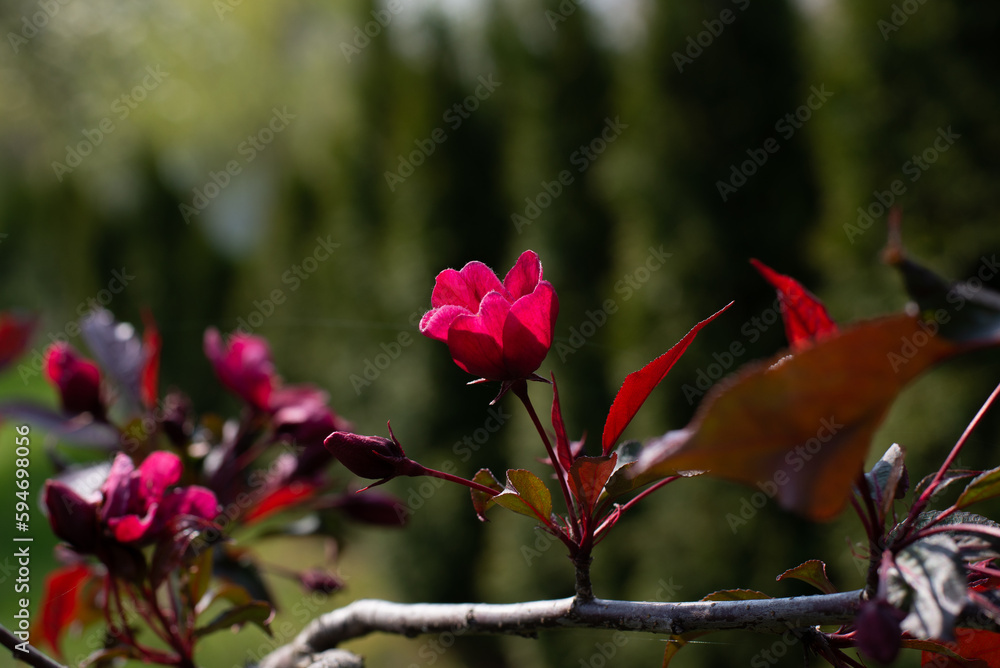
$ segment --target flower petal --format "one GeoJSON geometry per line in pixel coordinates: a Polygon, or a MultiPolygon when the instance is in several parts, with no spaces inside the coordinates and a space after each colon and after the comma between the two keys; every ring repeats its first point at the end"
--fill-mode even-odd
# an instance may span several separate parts
{"type": "Polygon", "coordinates": [[[116,517],[112,517],[107,520],[107,524],[117,541],[123,543],[137,542],[147,538],[147,534],[153,526],[159,507],[159,503],[151,503],[143,516],[132,514],[116,517]]]}
{"type": "Polygon", "coordinates": [[[159,502],[167,488],[175,484],[180,480],[182,465],[178,456],[173,453],[164,451],[153,451],[140,465],[138,469],[138,476],[140,480],[139,497],[146,502],[159,502]]]}
{"type": "Polygon", "coordinates": [[[510,378],[505,365],[502,344],[504,325],[511,307],[505,296],[495,292],[486,296],[483,300],[478,315],[462,315],[454,320],[450,329],[447,342],[453,359],[461,368],[474,375],[478,375],[491,380],[504,380],[510,378]]]}
{"type": "Polygon", "coordinates": [[[546,281],[541,281],[533,293],[519,299],[512,305],[503,329],[503,354],[504,364],[511,378],[522,378],[528,376],[538,369],[551,347],[553,330],[558,311],[558,299],[554,288],[546,281]]]}
{"type": "Polygon", "coordinates": [[[465,265],[462,270],[446,269],[438,274],[432,294],[432,306],[436,308],[448,305],[463,306],[473,313],[477,313],[484,297],[491,292],[507,293],[494,272],[481,262],[473,261],[465,265]]]}
{"type": "Polygon", "coordinates": [[[101,515],[104,520],[125,514],[128,508],[130,495],[130,483],[131,475],[135,469],[130,457],[124,453],[118,453],[113,462],[107,478],[101,487],[101,491],[104,498],[101,515]]]}
{"type": "Polygon", "coordinates": [[[47,480],[43,489],[44,503],[53,532],[57,537],[68,542],[74,549],[83,554],[91,553],[96,549],[98,533],[97,508],[96,503],[90,503],[80,496],[69,486],[58,480],[47,480]]]}
{"type": "Polygon", "coordinates": [[[424,314],[419,324],[419,330],[422,334],[438,341],[447,342],[448,330],[455,319],[462,315],[474,315],[479,308],[478,303],[473,311],[463,306],[453,305],[445,305],[431,310],[424,314]]]}
{"type": "Polygon", "coordinates": [[[196,485],[192,485],[187,487],[176,490],[165,497],[160,512],[160,519],[164,525],[178,515],[191,515],[208,520],[214,520],[219,512],[219,505],[215,494],[209,489],[196,485]]]}
{"type": "Polygon", "coordinates": [[[534,251],[526,250],[521,255],[513,267],[504,278],[504,286],[510,294],[512,301],[520,298],[533,292],[538,284],[542,277],[542,268],[540,260],[534,251]]]}

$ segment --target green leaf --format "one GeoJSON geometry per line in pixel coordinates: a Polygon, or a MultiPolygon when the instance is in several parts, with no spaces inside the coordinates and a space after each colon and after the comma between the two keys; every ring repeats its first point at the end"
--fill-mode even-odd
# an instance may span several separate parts
{"type": "Polygon", "coordinates": [[[828,594],[836,593],[837,589],[830,581],[826,573],[826,566],[824,562],[815,559],[809,560],[794,568],[787,570],[776,578],[777,581],[781,581],[787,578],[797,579],[807,583],[828,594]]]}
{"type": "Polygon", "coordinates": [[[235,626],[239,627],[248,623],[255,624],[265,631],[269,636],[273,635],[270,628],[269,623],[275,611],[269,604],[262,601],[252,601],[252,602],[226,610],[220,614],[208,624],[195,630],[195,636],[201,637],[220,630],[228,629],[235,626]]]}
{"type": "Polygon", "coordinates": [[[549,523],[552,512],[552,504],[551,493],[538,476],[529,471],[521,469],[512,469],[507,471],[507,483],[503,492],[492,499],[494,503],[520,514],[549,523]]]}
{"type": "Polygon", "coordinates": [[[773,597],[758,591],[746,589],[731,589],[717,591],[710,594],[701,599],[701,601],[738,601],[753,600],[770,599],[773,597]]]}
{"type": "Polygon", "coordinates": [[[895,566],[889,578],[889,603],[910,611],[900,625],[903,630],[920,639],[952,640],[955,623],[967,600],[967,584],[963,565],[959,555],[959,547],[950,536],[943,534],[932,534],[906,547],[896,555],[895,566]],[[908,601],[910,606],[899,605],[908,601]]]}
{"type": "Polygon", "coordinates": [[[580,457],[575,460],[569,472],[569,485],[571,493],[584,510],[587,515],[591,514],[609,479],[614,470],[617,458],[614,453],[608,456],[594,457],[580,457]]]}
{"type": "Polygon", "coordinates": [[[201,598],[195,608],[195,614],[199,615],[203,613],[215,602],[221,600],[225,600],[238,607],[252,601],[253,600],[250,594],[244,587],[228,582],[224,582],[207,591],[205,595],[201,598]]]}
{"type": "Polygon", "coordinates": [[[965,508],[977,502],[1000,496],[1000,467],[998,467],[983,473],[971,481],[959,497],[955,505],[959,508],[965,508]]]}
{"type": "MultiPolygon", "coordinates": [[[[478,518],[484,522],[488,521],[484,514],[488,508],[492,506],[494,497],[475,489],[470,490],[473,506],[478,518]]],[[[504,488],[488,469],[484,468],[478,471],[473,478],[473,481],[491,489],[501,492],[504,488]]]]}
{"type": "Polygon", "coordinates": [[[188,584],[190,595],[190,600],[196,605],[201,601],[207,590],[212,577],[213,550],[206,550],[194,560],[192,566],[188,569],[189,577],[188,584]]]}

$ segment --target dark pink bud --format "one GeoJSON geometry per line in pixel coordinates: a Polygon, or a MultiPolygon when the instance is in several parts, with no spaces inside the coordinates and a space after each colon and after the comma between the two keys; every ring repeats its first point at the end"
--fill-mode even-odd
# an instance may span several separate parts
{"type": "Polygon", "coordinates": [[[379,436],[364,436],[352,433],[338,431],[329,435],[324,442],[325,447],[348,469],[362,478],[378,479],[382,482],[401,475],[419,475],[423,468],[406,457],[401,446],[394,437],[390,440],[379,436]]]}
{"type": "Polygon", "coordinates": [[[854,623],[857,628],[856,636],[857,646],[863,653],[880,663],[888,664],[894,661],[900,649],[901,634],[900,623],[906,614],[882,599],[864,601],[854,623]]]}
{"type": "Polygon", "coordinates": [[[93,554],[96,550],[100,534],[98,528],[98,503],[85,500],[63,482],[56,480],[47,480],[43,492],[43,498],[49,521],[55,535],[70,544],[74,550],[82,554],[93,554]]]}
{"type": "Polygon", "coordinates": [[[224,346],[218,330],[211,328],[204,333],[204,351],[221,383],[259,411],[268,411],[272,392],[277,383],[277,378],[267,342],[261,337],[236,333],[230,337],[228,343],[224,346]]]}
{"type": "Polygon", "coordinates": [[[311,569],[301,573],[299,578],[301,583],[306,590],[310,592],[318,592],[326,594],[331,594],[344,588],[344,582],[339,578],[333,574],[320,569],[311,569]]]}
{"type": "Polygon", "coordinates": [[[95,419],[103,420],[105,416],[105,409],[100,390],[101,376],[97,365],[82,357],[66,343],[58,342],[51,345],[46,352],[45,365],[45,375],[56,387],[59,393],[63,409],[66,413],[74,415],[87,412],[93,415],[95,419]]]}
{"type": "Polygon", "coordinates": [[[448,269],[438,274],[432,294],[432,309],[422,317],[419,328],[424,335],[447,343],[455,363],[470,373],[490,380],[509,381],[532,377],[551,348],[554,324],[558,313],[558,298],[552,285],[542,279],[542,267],[537,255],[530,250],[523,253],[501,283],[494,272],[481,262],[470,262],[461,270],[448,269]]]}

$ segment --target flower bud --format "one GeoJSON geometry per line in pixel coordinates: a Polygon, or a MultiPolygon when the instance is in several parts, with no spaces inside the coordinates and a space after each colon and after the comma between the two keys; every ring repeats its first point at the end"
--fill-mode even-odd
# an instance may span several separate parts
{"type": "Polygon", "coordinates": [[[401,446],[393,435],[392,440],[378,436],[364,436],[347,432],[338,432],[331,433],[324,441],[325,447],[349,470],[362,478],[379,479],[380,483],[401,475],[419,475],[423,468],[406,457],[401,446]]]}
{"type": "Polygon", "coordinates": [[[74,415],[87,412],[91,413],[95,419],[105,420],[105,409],[100,390],[101,373],[96,364],[82,357],[66,343],[56,342],[48,348],[45,361],[45,375],[56,387],[59,393],[63,409],[66,413],[74,415]]]}

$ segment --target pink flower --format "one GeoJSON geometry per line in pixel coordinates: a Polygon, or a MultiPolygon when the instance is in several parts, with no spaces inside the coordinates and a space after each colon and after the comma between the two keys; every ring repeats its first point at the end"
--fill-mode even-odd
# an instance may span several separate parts
{"type": "Polygon", "coordinates": [[[266,411],[269,407],[272,391],[278,383],[268,344],[263,338],[246,334],[233,334],[224,346],[221,336],[214,327],[205,331],[204,340],[204,351],[221,383],[253,407],[261,411],[266,411]]]}
{"type": "Polygon", "coordinates": [[[56,387],[60,395],[63,410],[69,414],[91,413],[95,419],[105,420],[105,408],[100,389],[101,375],[97,365],[81,356],[70,346],[63,342],[56,342],[47,349],[45,360],[45,375],[56,387]]]}
{"type": "Polygon", "coordinates": [[[128,455],[119,453],[114,460],[107,479],[101,488],[104,499],[100,518],[116,540],[122,543],[149,543],[155,540],[170,520],[179,515],[190,515],[212,521],[218,513],[218,504],[214,493],[198,485],[167,491],[180,480],[182,465],[180,459],[173,453],[155,450],[136,469],[128,455]]]}
{"type": "Polygon", "coordinates": [[[481,262],[470,262],[459,271],[448,269],[438,274],[432,294],[432,309],[422,317],[419,328],[424,335],[447,343],[454,361],[465,371],[489,380],[510,381],[532,377],[551,347],[553,327],[558,313],[558,298],[552,285],[542,279],[542,267],[537,255],[529,250],[523,253],[501,283],[496,274],[481,262]]]}

